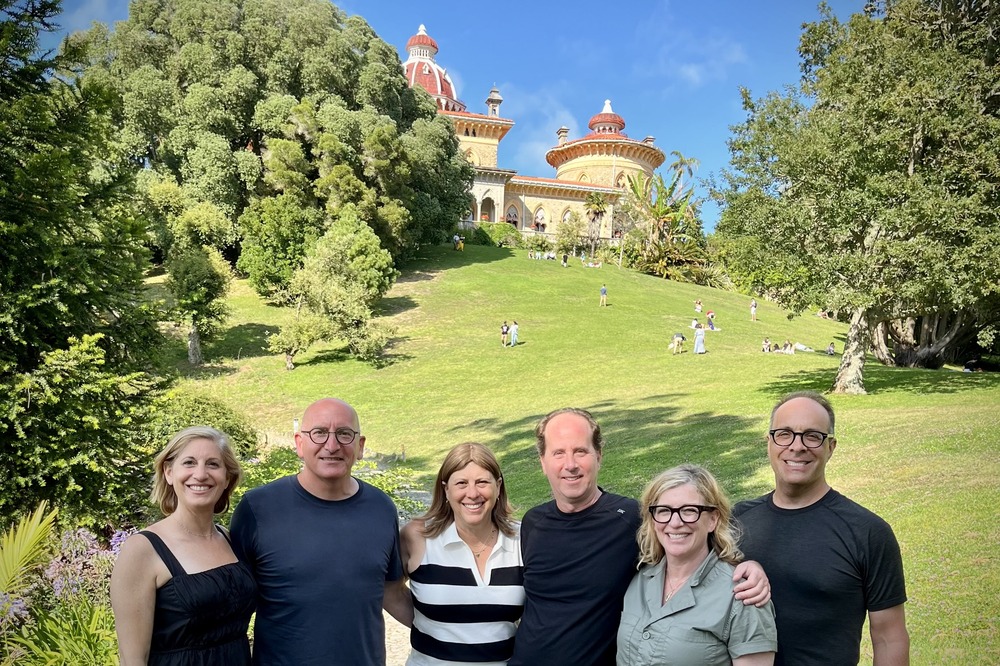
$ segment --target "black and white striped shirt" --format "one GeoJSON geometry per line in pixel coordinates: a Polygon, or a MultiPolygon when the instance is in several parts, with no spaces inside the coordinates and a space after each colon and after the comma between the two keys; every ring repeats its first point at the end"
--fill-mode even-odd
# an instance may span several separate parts
{"type": "Polygon", "coordinates": [[[411,652],[406,666],[440,666],[458,664],[475,664],[479,666],[503,666],[512,654],[516,623],[521,617],[524,603],[523,572],[519,535],[510,538],[499,532],[496,544],[488,558],[484,577],[480,575],[472,551],[459,537],[456,526],[453,522],[440,536],[426,540],[426,549],[421,563],[410,575],[410,585],[414,602],[414,618],[411,633],[411,652]]]}

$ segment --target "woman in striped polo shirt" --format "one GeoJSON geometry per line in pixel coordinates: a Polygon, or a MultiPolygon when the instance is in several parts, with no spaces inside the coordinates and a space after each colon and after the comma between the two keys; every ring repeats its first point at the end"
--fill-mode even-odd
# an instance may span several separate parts
{"type": "Polygon", "coordinates": [[[505,665],[512,654],[516,624],[521,616],[524,602],[523,571],[519,539],[519,524],[511,519],[512,512],[497,459],[486,446],[476,443],[464,443],[453,448],[447,455],[437,476],[430,507],[426,513],[403,527],[401,541],[404,565],[409,578],[414,604],[414,615],[408,666],[436,666],[445,664],[505,665]]]}

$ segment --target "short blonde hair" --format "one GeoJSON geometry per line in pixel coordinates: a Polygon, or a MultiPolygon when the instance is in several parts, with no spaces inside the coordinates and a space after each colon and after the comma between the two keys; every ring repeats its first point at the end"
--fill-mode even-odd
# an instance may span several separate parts
{"type": "Polygon", "coordinates": [[[666,554],[657,537],[649,509],[665,491],[684,485],[692,485],[702,497],[705,504],[717,507],[718,523],[714,532],[710,533],[708,539],[709,549],[715,552],[720,559],[731,564],[736,564],[743,560],[743,555],[737,546],[739,534],[738,528],[732,521],[731,505],[714,476],[704,468],[696,465],[685,464],[667,470],[658,475],[645,487],[640,500],[641,524],[636,536],[640,551],[640,563],[657,564],[666,554]]]}
{"type": "Polygon", "coordinates": [[[177,508],[177,496],[172,486],[166,481],[165,469],[190,442],[197,439],[208,439],[218,446],[227,475],[228,483],[226,489],[213,508],[215,514],[225,513],[229,508],[231,495],[242,479],[243,472],[233,449],[228,435],[214,428],[206,426],[194,426],[182,430],[173,436],[165,448],[156,456],[154,464],[154,481],[150,499],[158,505],[164,515],[171,515],[177,508]]]}

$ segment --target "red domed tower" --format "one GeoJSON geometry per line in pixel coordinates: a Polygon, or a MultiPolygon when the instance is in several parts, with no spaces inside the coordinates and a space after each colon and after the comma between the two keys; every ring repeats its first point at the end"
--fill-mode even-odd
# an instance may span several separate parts
{"type": "Polygon", "coordinates": [[[454,84],[446,70],[438,65],[434,59],[439,50],[436,41],[427,34],[425,26],[421,24],[417,33],[409,39],[406,45],[409,57],[403,64],[405,75],[410,86],[419,86],[428,92],[435,100],[440,111],[450,111],[465,112],[466,106],[458,98],[454,84]]]}
{"type": "Polygon", "coordinates": [[[590,133],[580,139],[568,140],[568,129],[564,127],[557,130],[558,144],[547,152],[545,160],[557,170],[557,179],[599,184],[609,187],[625,188],[629,175],[651,177],[653,173],[665,160],[664,152],[656,147],[651,136],[639,141],[624,134],[625,120],[612,109],[610,100],[605,100],[603,110],[592,117],[589,123],[590,133]]]}

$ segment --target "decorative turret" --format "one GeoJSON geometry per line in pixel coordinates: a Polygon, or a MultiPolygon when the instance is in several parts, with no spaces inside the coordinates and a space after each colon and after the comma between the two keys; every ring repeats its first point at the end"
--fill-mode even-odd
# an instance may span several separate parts
{"type": "Polygon", "coordinates": [[[403,66],[406,78],[411,87],[419,86],[428,92],[435,100],[439,109],[443,111],[455,111],[464,112],[467,106],[458,99],[456,87],[447,71],[436,63],[434,59],[439,50],[435,40],[427,34],[425,26],[421,23],[417,33],[409,39],[406,46],[409,56],[403,66]]]}
{"type": "Polygon", "coordinates": [[[652,136],[640,141],[630,138],[621,131],[627,126],[622,116],[614,112],[610,100],[605,100],[602,111],[591,118],[589,123],[590,133],[580,139],[568,140],[568,129],[562,126],[557,132],[558,144],[547,152],[546,161],[555,168],[558,179],[601,184],[610,187],[625,188],[628,176],[650,176],[665,160],[664,152],[654,145],[652,136]]]}
{"type": "Polygon", "coordinates": [[[488,97],[486,101],[489,116],[494,117],[499,117],[499,108],[503,101],[503,98],[495,85],[491,89],[488,97]]]}
{"type": "Polygon", "coordinates": [[[596,133],[603,133],[620,134],[625,127],[625,123],[624,119],[613,111],[610,100],[605,100],[603,110],[592,117],[588,125],[591,130],[596,133]]]}

